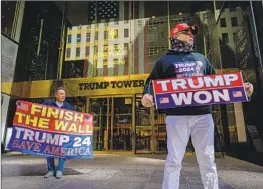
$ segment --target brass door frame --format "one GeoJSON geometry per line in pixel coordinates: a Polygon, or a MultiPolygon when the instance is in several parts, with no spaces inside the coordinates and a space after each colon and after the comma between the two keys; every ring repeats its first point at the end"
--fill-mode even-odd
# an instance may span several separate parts
{"type": "Polygon", "coordinates": [[[134,156],[136,153],[136,129],[135,125],[136,125],[135,121],[136,111],[135,113],[136,109],[136,95],[134,94],[132,98],[132,104],[133,102],[132,107],[132,135],[131,139],[132,145],[132,149],[134,156]]]}
{"type": "Polygon", "coordinates": [[[106,147],[106,151],[108,151],[108,146],[109,146],[108,142],[109,138],[109,107],[108,109],[109,106],[110,98],[107,98],[107,123],[106,121],[107,126],[106,124],[107,130],[107,134],[106,139],[107,143],[106,147]]]}
{"type": "Polygon", "coordinates": [[[107,142],[106,148],[106,152],[108,152],[109,148],[108,149],[109,143],[108,145],[109,140],[108,142],[109,138],[109,115],[110,117],[109,112],[109,107],[108,109],[109,105],[110,97],[108,96],[104,96],[106,97],[87,97],[86,101],[87,100],[86,106],[88,107],[86,107],[87,113],[91,113],[90,110],[90,99],[101,98],[106,98],[107,100],[107,119],[106,117],[107,121],[106,122],[107,134],[106,138],[107,142]]]}
{"type": "Polygon", "coordinates": [[[151,151],[152,153],[158,151],[156,150],[157,146],[157,136],[156,136],[158,131],[156,131],[155,125],[155,121],[154,108],[152,108],[154,107],[150,108],[150,117],[151,121],[150,119],[151,127],[151,142],[150,140],[151,147],[151,151]],[[155,136],[155,140],[154,138],[155,136]]]}
{"type": "Polygon", "coordinates": [[[112,102],[111,107],[111,136],[110,147],[110,151],[113,151],[113,130],[114,116],[114,101],[112,96],[111,98],[112,102]]]}
{"type": "Polygon", "coordinates": [[[131,94],[125,95],[127,94],[123,95],[112,95],[108,96],[110,95],[106,95],[96,96],[88,97],[89,99],[94,98],[115,98],[128,97],[132,97],[135,95],[131,94]]]}

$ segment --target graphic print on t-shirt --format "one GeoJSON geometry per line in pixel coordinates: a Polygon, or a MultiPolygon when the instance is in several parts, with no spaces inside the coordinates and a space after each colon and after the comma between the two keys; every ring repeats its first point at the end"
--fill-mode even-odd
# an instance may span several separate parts
{"type": "Polygon", "coordinates": [[[204,75],[203,72],[203,68],[204,66],[202,61],[186,61],[184,62],[174,63],[175,73],[177,77],[177,78],[188,77],[196,76],[200,76],[204,75]]]}

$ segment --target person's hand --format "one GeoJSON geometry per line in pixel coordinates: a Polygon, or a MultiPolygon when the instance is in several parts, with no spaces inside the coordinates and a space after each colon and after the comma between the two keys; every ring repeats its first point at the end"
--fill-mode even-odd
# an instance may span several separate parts
{"type": "Polygon", "coordinates": [[[250,97],[252,94],[254,89],[252,84],[247,82],[248,83],[244,83],[245,88],[247,96],[248,97],[250,97]]]}
{"type": "Polygon", "coordinates": [[[144,94],[141,100],[142,105],[147,108],[154,106],[153,100],[153,96],[149,94],[145,94],[145,96],[144,94]]]}

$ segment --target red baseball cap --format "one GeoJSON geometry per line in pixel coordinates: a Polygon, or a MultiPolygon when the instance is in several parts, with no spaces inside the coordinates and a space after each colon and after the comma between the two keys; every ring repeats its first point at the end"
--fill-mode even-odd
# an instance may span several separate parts
{"type": "Polygon", "coordinates": [[[175,35],[176,34],[183,31],[188,29],[191,30],[191,31],[193,35],[197,35],[199,29],[197,25],[194,25],[190,26],[185,23],[181,23],[176,25],[175,26],[171,31],[170,33],[170,37],[174,37],[175,35]]]}

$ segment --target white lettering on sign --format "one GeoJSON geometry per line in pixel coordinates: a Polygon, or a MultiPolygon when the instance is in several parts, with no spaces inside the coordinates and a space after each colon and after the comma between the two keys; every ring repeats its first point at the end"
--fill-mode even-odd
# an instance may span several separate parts
{"type": "Polygon", "coordinates": [[[220,102],[220,98],[224,100],[225,101],[230,101],[230,97],[229,92],[227,89],[223,89],[222,92],[222,94],[220,91],[216,90],[213,91],[213,95],[215,103],[216,102],[220,102]]]}
{"type": "Polygon", "coordinates": [[[24,131],[24,128],[16,127],[15,126],[16,134],[15,138],[18,139],[19,139],[22,131],[24,131]]]}
{"type": "Polygon", "coordinates": [[[185,87],[186,83],[186,80],[184,79],[178,79],[176,80],[172,80],[172,84],[173,90],[178,90],[178,87],[181,87],[183,89],[187,89],[186,85],[185,87]]]}
{"type": "Polygon", "coordinates": [[[59,144],[59,146],[61,146],[65,143],[68,143],[70,140],[69,136],[65,135],[60,135],[59,144]]]}
{"type": "Polygon", "coordinates": [[[183,104],[188,105],[192,104],[192,96],[193,92],[189,92],[185,93],[179,93],[171,94],[172,97],[174,101],[175,105],[181,105],[183,104]]]}
{"type": "Polygon", "coordinates": [[[214,79],[210,77],[205,77],[204,80],[206,86],[209,87],[214,86],[212,87],[220,86],[224,86],[224,82],[223,77],[219,76],[215,76],[215,77],[214,79]]]}
{"type": "Polygon", "coordinates": [[[212,101],[216,102],[220,102],[220,99],[222,99],[227,102],[228,101],[230,101],[230,97],[229,92],[227,89],[223,89],[222,92],[218,90],[206,91],[189,92],[183,93],[177,93],[171,94],[173,100],[175,104],[175,105],[179,106],[180,105],[191,105],[193,100],[197,103],[202,104],[206,104],[211,102],[212,101]],[[202,95],[202,99],[201,97],[202,95]]]}
{"type": "Polygon", "coordinates": [[[170,83],[170,80],[163,80],[161,81],[157,81],[157,84],[161,84],[161,87],[163,91],[167,91],[167,83],[170,83]]]}
{"type": "Polygon", "coordinates": [[[238,76],[235,74],[226,74],[224,75],[217,75],[213,78],[209,77],[211,76],[198,77],[194,78],[178,79],[165,80],[157,81],[156,84],[160,84],[163,92],[168,91],[168,89],[167,84],[171,83],[172,84],[172,88],[174,91],[178,90],[179,87],[181,87],[181,89],[200,89],[204,87],[208,87],[231,86],[232,82],[236,81],[238,80],[238,76]]]}
{"type": "Polygon", "coordinates": [[[19,139],[20,139],[21,136],[23,139],[24,140],[35,141],[39,142],[44,143],[61,146],[64,144],[69,142],[70,141],[70,137],[66,135],[56,134],[54,134],[42,132],[42,136],[40,138],[40,133],[39,131],[35,131],[28,129],[23,128],[15,127],[16,131],[16,138],[19,139]]]}
{"type": "Polygon", "coordinates": [[[204,86],[204,80],[200,77],[198,77],[197,80],[193,81],[195,80],[189,78],[188,81],[190,87],[195,89],[196,88],[200,88],[204,86]]]}
{"type": "Polygon", "coordinates": [[[228,75],[224,75],[225,83],[227,85],[231,85],[231,82],[234,81],[238,80],[238,76],[235,74],[226,74],[228,75]]]}

